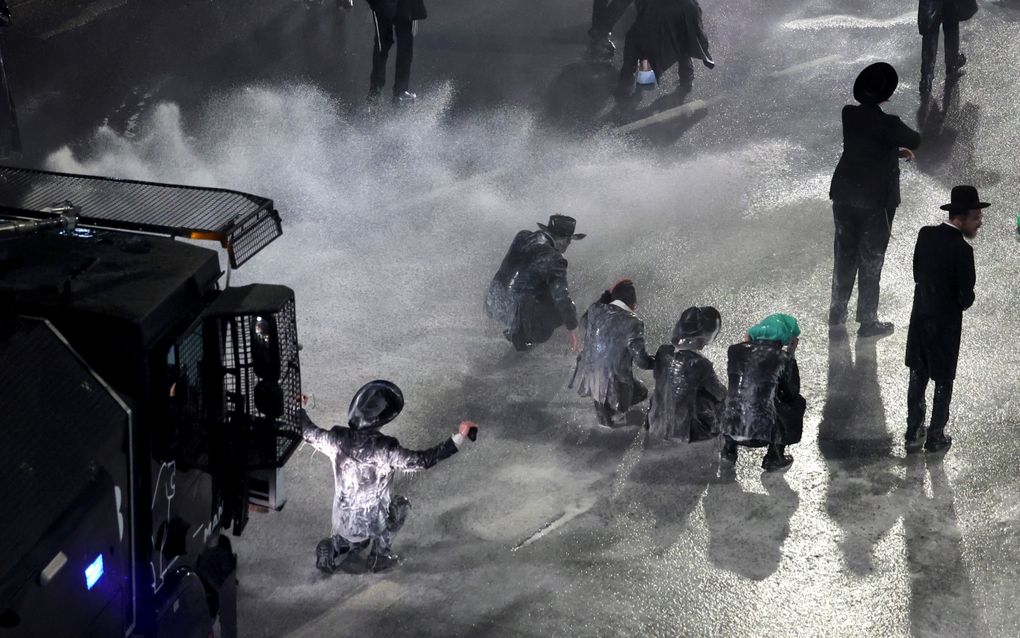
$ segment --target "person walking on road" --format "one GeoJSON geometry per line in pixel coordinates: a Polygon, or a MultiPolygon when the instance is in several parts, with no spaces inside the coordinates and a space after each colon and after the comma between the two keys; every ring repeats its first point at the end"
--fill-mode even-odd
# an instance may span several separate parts
{"type": "Polygon", "coordinates": [[[911,160],[921,141],[921,135],[909,127],[897,116],[884,113],[879,105],[891,97],[898,83],[897,73],[891,65],[880,61],[865,68],[854,82],[853,95],[860,105],[845,105],[842,111],[843,151],[833,175],[830,189],[835,227],[833,276],[828,324],[838,327],[847,321],[847,307],[856,279],[858,283],[856,319],[860,325],[858,335],[864,337],[883,336],[893,333],[893,323],[878,321],[880,279],[896,207],[900,204],[899,159],[911,160]]]}
{"type": "Polygon", "coordinates": [[[907,429],[905,436],[908,451],[916,451],[924,437],[924,450],[936,452],[949,448],[953,440],[943,432],[947,424],[961,340],[963,312],[973,304],[976,275],[972,248],[967,240],[975,237],[982,224],[982,210],[991,204],[980,201],[976,187],[964,185],[952,188],[950,203],[940,207],[950,215],[942,224],[920,228],[913,257],[915,289],[907,339],[905,362],[909,370],[907,429]],[[929,380],[934,381],[934,394],[930,425],[925,437],[924,421],[926,408],[925,394],[929,380]]]}
{"type": "Polygon", "coordinates": [[[381,94],[386,82],[386,69],[389,51],[395,40],[397,45],[397,52],[392,95],[394,104],[407,104],[415,101],[417,96],[409,90],[410,74],[413,55],[413,44],[417,21],[428,18],[424,0],[367,0],[373,15],[373,24],[375,29],[372,68],[368,99],[370,103],[376,102],[381,94]]]}
{"type": "Polygon", "coordinates": [[[922,40],[921,78],[919,84],[919,91],[923,99],[929,97],[931,92],[938,49],[939,31],[940,25],[944,36],[946,76],[947,82],[951,82],[963,75],[967,59],[960,49],[959,22],[968,20],[974,16],[978,9],[976,0],[919,0],[918,15],[918,27],[922,40]]]}

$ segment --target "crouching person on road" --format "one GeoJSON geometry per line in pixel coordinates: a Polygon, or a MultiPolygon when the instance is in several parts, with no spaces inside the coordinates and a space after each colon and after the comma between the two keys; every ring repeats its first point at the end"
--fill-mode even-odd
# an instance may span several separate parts
{"type": "Polygon", "coordinates": [[[724,461],[737,462],[737,445],[752,447],[769,447],[761,465],[765,471],[783,470],[793,464],[793,457],[785,453],[785,447],[801,440],[806,402],[800,394],[799,370],[794,356],[800,331],[796,318],[783,314],[774,314],[748,329],[744,342],[729,346],[727,367],[729,382],[722,428],[724,444],[721,454],[724,461]]]}
{"type": "Polygon", "coordinates": [[[721,328],[721,316],[714,307],[691,307],[684,311],[674,330],[671,343],[660,347],[655,356],[655,385],[647,420],[650,438],[664,440],[676,440],[688,443],[717,437],[727,387],[719,380],[711,361],[699,352],[715,339],[721,328]]]}
{"type": "Polygon", "coordinates": [[[454,435],[439,445],[423,451],[406,449],[394,438],[381,433],[380,428],[397,417],[404,405],[401,389],[389,381],[377,380],[364,385],[354,397],[348,411],[348,427],[336,426],[328,430],[319,428],[304,413],[303,438],[317,450],[332,458],[335,479],[335,495],[333,504],[331,537],[320,541],[316,549],[316,566],[322,571],[330,574],[339,569],[352,568],[350,560],[366,547],[369,551],[366,561],[369,570],[376,572],[392,567],[399,560],[391,551],[393,537],[401,528],[410,509],[410,502],[403,496],[391,496],[390,486],[396,471],[422,471],[453,455],[467,438],[474,440],[479,426],[471,421],[463,421],[454,435]]]}

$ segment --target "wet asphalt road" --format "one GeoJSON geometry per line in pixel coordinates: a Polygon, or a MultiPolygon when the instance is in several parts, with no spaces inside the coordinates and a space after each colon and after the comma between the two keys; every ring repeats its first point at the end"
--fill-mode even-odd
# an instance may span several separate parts
{"type": "Polygon", "coordinates": [[[286,469],[291,499],[283,512],[255,518],[239,540],[242,636],[708,635],[726,636],[1011,636],[1020,634],[1017,469],[1017,306],[1019,114],[1020,12],[991,2],[962,30],[969,72],[952,92],[936,79],[937,100],[920,112],[916,91],[920,44],[914,4],[853,1],[703,3],[717,69],[696,68],[694,99],[705,103],[676,119],[620,137],[611,126],[674,105],[657,93],[619,114],[608,97],[613,69],[581,62],[589,6],[582,1],[437,4],[419,32],[413,78],[423,103],[406,112],[363,113],[372,24],[362,3],[351,14],[303,2],[133,2],[58,34],[12,32],[2,44],[20,109],[27,164],[237,187],[273,197],[288,223],[285,235],[234,277],[290,284],[298,293],[305,387],[318,397],[313,417],[323,425],[338,421],[357,385],[372,377],[393,378],[410,400],[390,431],[410,445],[438,443],[464,417],[483,424],[480,440],[440,466],[398,485],[416,506],[395,547],[405,561],[389,575],[321,577],[313,568],[313,545],[327,533],[332,482],[328,463],[304,447],[286,469]],[[722,370],[726,345],[768,312],[787,311],[800,319],[804,334],[798,354],[808,408],[804,441],[791,450],[797,461],[784,476],[762,476],[756,454],[743,454],[734,476],[718,468],[715,443],[650,447],[639,428],[598,429],[589,405],[566,388],[573,360],[559,339],[524,357],[512,353],[480,315],[481,295],[514,231],[559,210],[576,216],[589,238],[569,249],[572,288],[581,307],[622,274],[635,279],[651,345],[664,341],[684,306],[711,303],[723,312],[724,332],[708,353],[722,370]],[[923,129],[918,161],[903,170],[903,193],[883,280],[882,315],[898,324],[895,335],[877,342],[828,334],[825,325],[833,233],[826,187],[839,152],[838,114],[859,68],[880,58],[900,69],[901,87],[886,109],[923,129]],[[944,458],[905,454],[900,443],[905,417],[906,372],[902,362],[912,286],[909,264],[917,227],[938,222],[951,185],[970,180],[994,205],[975,244],[979,299],[965,317],[964,346],[950,426],[956,443],[944,458]]]}

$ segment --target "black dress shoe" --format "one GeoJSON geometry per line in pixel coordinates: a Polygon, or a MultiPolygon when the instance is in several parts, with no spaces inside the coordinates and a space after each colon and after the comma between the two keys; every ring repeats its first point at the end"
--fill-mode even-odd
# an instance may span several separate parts
{"type": "Polygon", "coordinates": [[[958,53],[955,64],[951,65],[947,65],[946,71],[947,77],[953,76],[954,77],[961,77],[965,72],[963,68],[967,62],[966,56],[962,53],[958,53]]]}
{"type": "Polygon", "coordinates": [[[390,569],[396,565],[399,561],[399,557],[394,554],[385,554],[372,552],[367,559],[367,564],[370,571],[377,573],[390,569]]]}
{"type": "Polygon", "coordinates": [[[859,337],[882,337],[890,335],[894,332],[894,324],[891,322],[874,321],[870,322],[862,323],[859,328],[857,333],[859,337]]]}
{"type": "Polygon", "coordinates": [[[786,454],[780,456],[766,455],[762,461],[762,468],[767,472],[771,472],[784,470],[790,467],[794,461],[793,456],[786,454]]]}
{"type": "Polygon", "coordinates": [[[934,433],[929,432],[924,445],[925,452],[939,452],[948,449],[952,443],[952,438],[941,432],[933,434],[934,433]]]}
{"type": "Polygon", "coordinates": [[[413,104],[417,99],[416,94],[408,91],[405,91],[399,94],[395,94],[393,97],[393,103],[396,105],[406,105],[413,104]]]}
{"type": "Polygon", "coordinates": [[[919,427],[915,429],[908,429],[904,437],[906,450],[908,453],[920,451],[924,441],[926,433],[926,429],[923,427],[919,427]]]}
{"type": "Polygon", "coordinates": [[[731,441],[725,441],[720,452],[720,458],[729,463],[736,463],[738,456],[738,452],[736,443],[731,441]]]}

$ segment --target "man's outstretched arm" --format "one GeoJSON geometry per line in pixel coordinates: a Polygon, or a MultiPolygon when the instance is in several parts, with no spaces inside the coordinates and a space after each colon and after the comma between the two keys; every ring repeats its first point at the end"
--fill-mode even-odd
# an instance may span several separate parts
{"type": "Polygon", "coordinates": [[[388,460],[391,467],[405,471],[418,471],[430,468],[439,462],[455,454],[466,439],[474,440],[479,429],[477,424],[471,421],[462,421],[456,434],[439,445],[425,450],[412,450],[402,447],[393,439],[393,443],[388,452],[388,460]]]}

